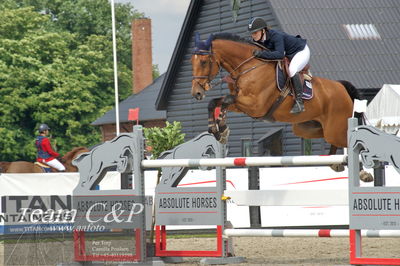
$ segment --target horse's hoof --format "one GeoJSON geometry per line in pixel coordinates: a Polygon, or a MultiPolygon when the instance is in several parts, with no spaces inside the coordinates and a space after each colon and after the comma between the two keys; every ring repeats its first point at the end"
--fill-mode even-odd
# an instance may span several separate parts
{"type": "Polygon", "coordinates": [[[221,136],[219,132],[214,132],[212,133],[216,140],[219,142],[221,141],[221,136]]]}
{"type": "Polygon", "coordinates": [[[226,137],[221,135],[220,139],[218,139],[218,143],[219,142],[222,144],[226,144],[227,142],[227,138],[226,137]]]}
{"type": "Polygon", "coordinates": [[[216,126],[211,126],[213,127],[208,127],[208,131],[209,133],[214,135],[215,137],[218,132],[218,130],[216,126]]]}
{"type": "Polygon", "coordinates": [[[218,141],[222,144],[226,144],[229,136],[230,134],[230,130],[231,129],[227,128],[221,133],[221,139],[218,141]]]}
{"type": "Polygon", "coordinates": [[[374,181],[374,178],[371,173],[364,171],[366,170],[361,170],[359,174],[359,177],[361,181],[366,182],[370,182],[374,181]]]}
{"type": "Polygon", "coordinates": [[[334,164],[329,167],[336,172],[341,172],[345,170],[345,169],[344,165],[340,164],[334,164]]]}

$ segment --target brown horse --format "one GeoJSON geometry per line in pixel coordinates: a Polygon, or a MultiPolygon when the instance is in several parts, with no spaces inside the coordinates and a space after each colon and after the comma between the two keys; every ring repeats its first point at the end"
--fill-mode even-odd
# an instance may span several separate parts
{"type": "MultiPolygon", "coordinates": [[[[207,41],[201,41],[197,33],[195,40],[195,51],[192,57],[193,78],[191,95],[198,100],[202,100],[205,96],[206,91],[211,89],[211,82],[219,72],[221,67],[229,73],[229,78],[232,82],[228,84],[230,95],[211,100],[208,108],[209,112],[209,132],[214,134],[217,139],[224,141],[229,133],[229,129],[225,123],[227,111],[231,111],[244,113],[253,118],[264,118],[280,95],[276,81],[276,70],[277,60],[259,60],[253,56],[252,51],[260,48],[230,33],[221,33],[217,34],[211,34],[207,41]],[[219,119],[214,119],[214,111],[216,107],[221,107],[219,119]]],[[[330,154],[335,154],[338,147],[347,147],[347,129],[348,118],[352,116],[353,108],[353,100],[359,95],[356,89],[350,82],[342,81],[335,81],[313,76],[312,81],[314,97],[304,102],[305,111],[298,114],[291,114],[290,111],[293,104],[293,97],[283,98],[281,104],[269,115],[273,120],[291,123],[294,134],[300,137],[308,139],[317,138],[323,138],[331,145],[330,154]]],[[[344,170],[344,166],[334,166],[333,170],[344,170]]]]}
{"type": "MultiPolygon", "coordinates": [[[[23,161],[17,161],[15,162],[0,162],[0,167],[3,168],[1,172],[6,173],[43,173],[43,169],[38,165],[31,162],[23,161]]],[[[72,164],[72,162],[79,154],[90,151],[84,147],[77,147],[66,153],[61,159],[66,169],[66,172],[76,172],[79,170],[74,166],[72,164]]],[[[52,169],[53,172],[57,172],[58,170],[52,169]]]]}

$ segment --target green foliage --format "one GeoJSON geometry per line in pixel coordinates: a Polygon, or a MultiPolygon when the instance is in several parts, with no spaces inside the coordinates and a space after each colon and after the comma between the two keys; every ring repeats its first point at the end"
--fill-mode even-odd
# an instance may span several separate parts
{"type": "MultiPolygon", "coordinates": [[[[1,0],[0,5],[0,100],[0,161],[25,160],[34,160],[36,153],[34,142],[38,125],[43,122],[50,126],[53,137],[52,143],[56,142],[58,151],[62,154],[77,146],[90,146],[100,141],[99,129],[89,125],[114,105],[113,68],[111,26],[111,9],[108,0],[1,0]]],[[[122,100],[131,94],[131,50],[130,31],[132,18],[143,15],[133,11],[132,6],[118,4],[116,10],[118,51],[119,91],[122,100]]]]}
{"type": "Polygon", "coordinates": [[[151,128],[144,128],[144,133],[146,140],[146,144],[152,148],[151,153],[152,151],[153,159],[157,159],[160,155],[163,152],[171,149],[178,145],[183,143],[185,134],[180,132],[182,127],[180,122],[174,121],[172,124],[167,121],[164,128],[155,127],[151,128]]]}
{"type": "Polygon", "coordinates": [[[158,65],[153,65],[152,68],[152,74],[153,80],[154,80],[160,76],[160,74],[159,70],[158,65]]]}

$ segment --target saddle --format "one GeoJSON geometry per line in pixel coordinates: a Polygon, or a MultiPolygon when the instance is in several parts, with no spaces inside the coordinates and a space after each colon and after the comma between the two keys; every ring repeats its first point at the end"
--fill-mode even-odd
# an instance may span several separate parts
{"type": "Polygon", "coordinates": [[[42,170],[43,172],[48,173],[52,172],[52,170],[50,169],[52,169],[49,165],[39,162],[34,162],[35,165],[39,166],[42,170]]]}
{"type": "MultiPolygon", "coordinates": [[[[275,111],[280,105],[286,97],[288,95],[293,95],[293,88],[290,81],[289,76],[289,65],[290,61],[286,56],[283,61],[278,61],[276,68],[276,78],[277,86],[280,92],[278,97],[263,117],[259,117],[258,119],[269,122],[273,122],[276,120],[272,116],[275,111]]],[[[313,96],[312,82],[311,84],[312,77],[309,69],[311,65],[307,64],[300,73],[300,77],[303,87],[302,99],[307,100],[311,99],[313,96]]]]}
{"type": "MultiPolygon", "coordinates": [[[[278,89],[282,92],[285,88],[285,84],[289,84],[291,89],[290,95],[293,95],[293,89],[291,85],[291,82],[289,82],[289,67],[290,61],[286,56],[283,60],[278,62],[276,69],[276,77],[277,85],[278,89]]],[[[299,72],[300,74],[300,78],[303,85],[303,94],[302,98],[305,100],[309,100],[313,97],[312,80],[312,76],[309,69],[310,69],[310,64],[308,64],[299,72]]]]}

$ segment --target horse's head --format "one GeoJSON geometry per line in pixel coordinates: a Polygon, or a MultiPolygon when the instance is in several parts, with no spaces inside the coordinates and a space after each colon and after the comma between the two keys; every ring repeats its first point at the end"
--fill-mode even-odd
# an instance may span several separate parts
{"type": "Polygon", "coordinates": [[[219,71],[219,65],[212,51],[212,43],[213,37],[212,33],[206,41],[201,41],[199,33],[196,33],[195,38],[195,46],[193,54],[191,59],[193,72],[192,87],[192,96],[198,100],[202,100],[205,96],[205,92],[211,89],[210,83],[215,77],[219,71]]]}

